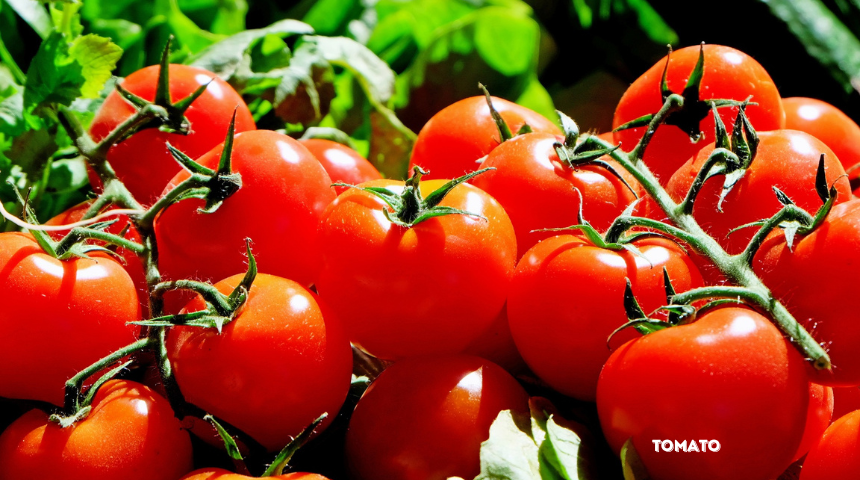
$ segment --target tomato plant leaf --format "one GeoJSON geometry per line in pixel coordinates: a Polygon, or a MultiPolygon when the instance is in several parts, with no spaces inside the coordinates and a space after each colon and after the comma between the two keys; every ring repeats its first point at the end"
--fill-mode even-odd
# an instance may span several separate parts
{"type": "Polygon", "coordinates": [[[524,414],[506,410],[501,412],[491,426],[489,439],[482,443],[480,452],[481,462],[481,472],[474,480],[537,480],[541,479],[540,471],[539,450],[531,433],[530,417],[524,414]]]}
{"type": "Polygon", "coordinates": [[[631,438],[626,441],[622,447],[620,454],[622,465],[624,480],[649,480],[650,478],[645,467],[634,446],[631,438]]]}
{"type": "Polygon", "coordinates": [[[122,55],[122,49],[107,38],[93,34],[90,34],[76,38],[69,49],[69,54],[82,66],[82,74],[85,80],[81,88],[81,95],[85,98],[97,98],[106,82],[111,77],[111,73],[122,55]]]}
{"type": "Polygon", "coordinates": [[[546,439],[541,446],[542,455],[549,460],[565,480],[585,480],[594,478],[591,468],[590,459],[587,447],[577,430],[583,431],[584,427],[560,418],[555,415],[551,415],[546,422],[546,439]]]}
{"type": "Polygon", "coordinates": [[[44,39],[50,35],[52,30],[52,21],[43,3],[35,0],[4,0],[38,35],[44,39]]]}
{"type": "Polygon", "coordinates": [[[54,32],[41,44],[28,69],[24,95],[24,102],[25,108],[32,110],[43,104],[50,103],[55,103],[68,106],[81,94],[81,86],[87,81],[83,75],[83,68],[74,58],[69,55],[69,46],[65,36],[60,33],[54,32]]]}

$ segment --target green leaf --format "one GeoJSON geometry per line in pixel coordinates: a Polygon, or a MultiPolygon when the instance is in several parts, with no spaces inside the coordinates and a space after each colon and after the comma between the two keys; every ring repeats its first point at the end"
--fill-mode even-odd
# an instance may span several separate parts
{"type": "Polygon", "coordinates": [[[76,191],[88,185],[89,184],[86,164],[82,157],[54,161],[51,165],[47,187],[52,193],[66,193],[76,191]]]}
{"type": "Polygon", "coordinates": [[[215,34],[202,29],[183,13],[180,9],[176,0],[157,0],[157,6],[155,10],[163,13],[171,30],[181,45],[189,49],[193,54],[201,51],[224,38],[224,36],[215,34]]]}
{"type": "Polygon", "coordinates": [[[344,35],[348,32],[347,28],[350,21],[358,18],[364,10],[361,0],[318,0],[311,8],[302,20],[311,26],[318,34],[327,36],[344,35]]]}
{"type": "Polygon", "coordinates": [[[29,25],[30,25],[37,34],[44,39],[50,35],[52,30],[52,23],[51,18],[43,3],[35,0],[3,0],[29,25]]]}
{"type": "Polygon", "coordinates": [[[85,98],[97,98],[107,80],[111,77],[111,73],[122,55],[122,49],[107,38],[93,34],[90,34],[76,38],[69,49],[69,53],[82,67],[82,71],[85,81],[81,88],[81,95],[85,98]]]}
{"type": "Polygon", "coordinates": [[[127,49],[136,43],[142,41],[143,37],[143,31],[140,25],[123,19],[96,19],[90,23],[89,30],[98,35],[109,38],[123,50],[127,49]]]}
{"type": "Polygon", "coordinates": [[[636,14],[639,25],[643,32],[648,36],[650,40],[657,44],[677,44],[679,40],[675,31],[668,25],[654,8],[645,0],[626,0],[627,6],[636,14]]]}
{"type": "Polygon", "coordinates": [[[25,128],[23,100],[23,91],[10,86],[0,96],[3,100],[0,100],[0,132],[11,137],[17,136],[24,132],[25,128]]]}
{"type": "Polygon", "coordinates": [[[529,416],[506,410],[501,412],[491,426],[489,439],[482,443],[480,452],[481,464],[481,472],[475,480],[541,480],[538,446],[532,436],[529,416]]]}
{"type": "Polygon", "coordinates": [[[539,113],[548,119],[557,119],[556,110],[552,98],[545,88],[535,76],[529,82],[524,91],[514,102],[539,113]]]}
{"type": "Polygon", "coordinates": [[[333,85],[334,74],[330,64],[325,60],[314,42],[302,42],[296,49],[288,67],[268,72],[266,78],[280,78],[271,100],[277,115],[287,123],[300,123],[304,124],[317,123],[328,112],[329,104],[335,93],[333,85]]]}
{"type": "Polygon", "coordinates": [[[620,454],[622,465],[624,480],[647,480],[651,479],[634,446],[631,438],[626,441],[622,447],[620,454]]]}
{"type": "Polygon", "coordinates": [[[69,54],[69,47],[64,35],[54,32],[41,44],[28,69],[24,95],[24,105],[29,111],[45,103],[56,103],[67,106],[81,94],[81,88],[86,81],[82,66],[73,58],[69,54]]]}
{"type": "Polygon", "coordinates": [[[245,30],[245,19],[248,8],[248,3],[244,0],[224,0],[216,3],[217,7],[215,17],[212,22],[209,29],[213,33],[227,35],[238,33],[245,30]]]}
{"type": "Polygon", "coordinates": [[[585,431],[583,426],[563,420],[552,414],[546,422],[546,439],[541,446],[541,451],[544,456],[566,480],[584,480],[597,478],[594,473],[589,450],[576,430],[585,431]]]}
{"type": "Polygon", "coordinates": [[[305,37],[304,41],[315,43],[321,55],[329,62],[349,69],[356,77],[364,90],[372,101],[386,105],[393,95],[395,84],[395,75],[385,62],[378,57],[369,49],[354,40],[344,37],[330,37],[314,36],[312,37],[305,37]]]}
{"type": "Polygon", "coordinates": [[[843,87],[846,92],[860,88],[860,41],[842,21],[819,0],[760,0],[769,6],[772,13],[786,23],[787,27],[804,46],[809,55],[818,60],[843,87]]]}

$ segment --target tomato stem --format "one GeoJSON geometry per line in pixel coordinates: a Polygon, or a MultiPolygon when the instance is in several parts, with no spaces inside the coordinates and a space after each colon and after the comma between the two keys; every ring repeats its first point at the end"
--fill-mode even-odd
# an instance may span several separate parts
{"type": "Polygon", "coordinates": [[[308,441],[315,430],[329,414],[324,413],[316,419],[279,452],[275,459],[263,474],[262,477],[270,477],[282,475],[284,470],[295,453],[308,441]]]}

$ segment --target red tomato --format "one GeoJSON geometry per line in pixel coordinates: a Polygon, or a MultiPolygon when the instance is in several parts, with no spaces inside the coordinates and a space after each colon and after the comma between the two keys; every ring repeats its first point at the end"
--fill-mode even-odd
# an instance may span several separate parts
{"type": "MultiPolygon", "coordinates": [[[[349,147],[333,141],[324,139],[302,139],[298,141],[308,149],[323,166],[333,182],[341,182],[356,185],[364,182],[382,178],[378,170],[366,159],[349,147]]],[[[337,194],[342,193],[350,187],[335,187],[337,194]]]]}
{"type": "Polygon", "coordinates": [[[809,401],[809,386],[803,358],[768,319],[751,310],[732,306],[709,312],[691,324],[665,329],[628,342],[613,353],[600,375],[597,397],[598,412],[603,431],[611,447],[618,452],[629,437],[651,476],[654,480],[724,479],[765,480],[775,478],[790,465],[803,436],[809,401]],[[662,445],[654,445],[656,440],[699,442],[705,440],[719,442],[719,451],[693,452],[664,451],[662,445]]]}
{"type": "MultiPolygon", "coordinates": [[[[779,93],[775,85],[763,67],[751,57],[733,48],[716,45],[704,45],[704,71],[699,94],[702,100],[719,99],[745,100],[749,95],[757,105],[748,105],[746,112],[753,126],[759,131],[773,130],[783,128],[785,117],[779,93]]],[[[703,115],[697,127],[704,136],[697,142],[692,141],[689,135],[675,125],[663,125],[658,128],[645,152],[644,161],[662,184],[666,185],[673,172],[705,145],[713,141],[715,129],[711,109],[707,107],[701,110],[703,115]]],[[[662,106],[661,87],[662,76],[666,61],[665,56],[634,82],[623,95],[616,109],[613,121],[613,128],[645,115],[657,113],[662,106]]],[[[700,46],[685,47],[671,53],[667,77],[669,90],[681,94],[698,59],[700,46]]],[[[647,126],[615,132],[615,142],[621,142],[623,149],[629,151],[639,142],[647,126]]],[[[730,133],[738,111],[737,107],[724,107],[719,109],[720,117],[730,133]]]]}
{"type": "Polygon", "coordinates": [[[853,283],[845,279],[853,278],[860,255],[860,200],[852,200],[834,207],[822,225],[812,233],[795,240],[792,251],[788,249],[783,235],[778,231],[766,241],[755,257],[754,268],[756,273],[793,315],[827,351],[831,358],[832,369],[811,372],[811,379],[817,383],[833,386],[860,386],[860,358],[857,354],[857,346],[860,341],[860,329],[855,308],[850,300],[857,293],[853,283]]]}
{"type": "Polygon", "coordinates": [[[833,388],[834,406],[832,417],[834,421],[849,413],[860,409],[860,387],[837,387],[833,388]]]}
{"type": "MultiPolygon", "coordinates": [[[[823,204],[815,190],[815,181],[820,155],[825,153],[825,166],[828,185],[835,183],[838,193],[837,204],[851,198],[850,186],[841,165],[826,145],[806,133],[788,130],[758,133],[760,141],[756,157],[745,175],[725,198],[722,204],[722,213],[716,209],[724,180],[723,176],[713,177],[705,182],[694,205],[693,215],[704,230],[712,236],[731,254],[741,253],[755,232],[756,228],[747,228],[728,235],[731,230],[739,226],[767,218],[778,212],[782,207],[772,189],[775,185],[800,207],[813,214],[823,204]]],[[[691,184],[714,147],[713,143],[703,148],[694,158],[688,161],[673,175],[666,188],[675,201],[683,200],[691,184]]]]}
{"type": "Polygon", "coordinates": [[[352,416],[346,438],[346,459],[354,480],[444,480],[452,476],[473,479],[479,472],[479,452],[481,442],[488,439],[490,426],[501,410],[528,411],[528,396],[521,386],[503,369],[483,359],[466,355],[453,355],[405,359],[389,367],[372,383],[360,400],[352,416]]]}
{"type": "Polygon", "coordinates": [[[32,410],[12,424],[0,437],[0,478],[7,480],[40,480],[50,478],[70,480],[174,480],[192,469],[192,450],[188,433],[182,430],[167,400],[139,383],[121,380],[113,380],[104,384],[95,395],[89,416],[64,429],[48,420],[48,415],[38,410],[32,410]]]}
{"type": "Polygon", "coordinates": [[[826,431],[818,443],[811,449],[804,462],[800,478],[802,480],[852,480],[857,478],[857,473],[860,469],[860,411],[855,411],[836,420],[826,431]]]}
{"type": "MultiPolygon", "coordinates": [[[[196,470],[181,478],[180,480],[247,480],[258,477],[251,477],[230,472],[230,471],[218,468],[205,468],[196,470]]],[[[269,477],[274,480],[329,480],[325,477],[318,474],[299,472],[290,473],[269,477]]]]}
{"type": "MultiPolygon", "coordinates": [[[[320,269],[321,255],[317,235],[323,211],[335,197],[330,178],[317,160],[297,141],[276,132],[259,130],[236,135],[232,155],[232,169],[242,175],[242,188],[224,201],[216,212],[209,214],[200,213],[196,210],[204,205],[203,200],[185,200],[169,207],[156,219],[155,232],[159,248],[159,266],[165,279],[193,278],[216,281],[244,271],[246,260],[243,246],[246,238],[252,238],[252,246],[260,271],[292,279],[306,286],[313,284],[320,269]]],[[[204,166],[217,168],[223,146],[218,146],[197,160],[204,166]]],[[[167,186],[168,191],[191,175],[183,170],[167,186]]]]}
{"type": "Polygon", "coordinates": [[[510,373],[515,374],[525,371],[527,367],[518,350],[512,336],[507,315],[507,309],[503,308],[497,317],[486,331],[479,335],[463,352],[486,359],[500,366],[510,373]]]}
{"type": "MultiPolygon", "coordinates": [[[[247,301],[233,321],[225,325],[220,335],[216,330],[197,327],[175,327],[170,330],[167,341],[168,356],[174,367],[177,383],[188,401],[245,432],[270,450],[279,450],[323,413],[330,414],[317,431],[324,429],[337,414],[349,390],[352,367],[352,351],[341,326],[330,310],[312,293],[296,282],[260,273],[251,287],[247,301]]],[[[242,275],[236,275],[215,284],[219,291],[226,294],[242,281],[242,275]]],[[[203,299],[198,296],[185,307],[185,313],[205,309],[203,299]]]]}
{"type": "MultiPolygon", "coordinates": [[[[153,203],[171,178],[183,169],[166,148],[167,142],[193,158],[197,158],[224,141],[233,112],[237,107],[235,131],[239,132],[256,129],[253,118],[242,98],[231,86],[212,73],[196,67],[172,64],[169,68],[170,91],[172,101],[178,101],[191,94],[201,86],[211,81],[205,92],[186,110],[185,116],[191,125],[191,132],[187,135],[165,133],[156,128],[143,130],[111,148],[107,158],[117,175],[137,200],[146,205],[153,203]]],[[[89,132],[97,143],[135,112],[135,107],[129,103],[116,91],[112,91],[97,112],[89,132]]],[[[154,101],[160,67],[155,65],[139,70],[126,77],[121,84],[125,89],[148,101],[154,101]]],[[[101,188],[101,181],[91,172],[90,179],[97,191],[101,188]]]]}
{"type": "MultiPolygon", "coordinates": [[[[516,262],[516,241],[510,221],[500,204],[481,190],[468,184],[460,184],[447,195],[440,205],[468,211],[485,217],[450,215],[428,219],[407,229],[392,223],[381,212],[387,207],[381,199],[359,189],[352,189],[339,196],[329,207],[324,216],[320,243],[323,254],[323,267],[316,285],[322,298],[346,324],[352,342],[374,356],[390,360],[423,354],[460,352],[490,326],[505,305],[509,280],[516,262]]],[[[378,180],[361,185],[388,188],[399,193],[405,184],[389,180],[378,180]]],[[[425,197],[446,182],[440,179],[420,183],[420,190],[425,197]]]]}
{"type": "MultiPolygon", "coordinates": [[[[500,133],[491,115],[485,96],[475,96],[458,101],[440,111],[429,120],[420,131],[414,146],[410,162],[410,172],[416,164],[428,171],[427,179],[455,178],[479,169],[477,161],[488,154],[501,143],[500,133]]],[[[562,133],[558,126],[532,110],[500,98],[492,97],[493,106],[507,123],[512,133],[516,134],[524,124],[528,124],[533,131],[558,135],[562,133]]]]}
{"type": "Polygon", "coordinates": [[[66,381],[99,359],[136,340],[139,327],[125,324],[142,318],[134,283],[119,263],[99,254],[93,254],[93,258],[62,261],[46,254],[29,234],[8,232],[0,234],[0,306],[0,365],[0,397],[39,400],[62,405],[66,381]]]}
{"type": "MultiPolygon", "coordinates": [[[[595,399],[598,377],[611,352],[607,346],[607,339],[614,330],[627,322],[623,301],[626,283],[625,278],[629,278],[638,301],[647,314],[667,303],[662,272],[666,266],[676,291],[685,291],[702,285],[701,277],[689,257],[670,240],[654,238],[636,242],[635,246],[646,258],[641,258],[628,251],[614,251],[600,248],[577,236],[561,235],[543,241],[527,252],[520,261],[515,272],[508,301],[508,314],[512,335],[521,354],[533,372],[557,391],[582,400],[591,401],[595,399]]],[[[613,338],[614,347],[639,335],[634,329],[626,329],[613,338]]]]}
{"type": "MultiPolygon", "coordinates": [[[[586,219],[599,231],[607,229],[614,219],[632,202],[637,198],[624,183],[601,166],[595,165],[571,168],[561,163],[552,145],[564,139],[551,134],[533,133],[519,136],[504,143],[492,151],[481,167],[497,169],[477,176],[470,182],[485,191],[501,203],[510,217],[515,229],[519,252],[524,252],[540,241],[558,234],[558,232],[533,232],[538,229],[566,227],[577,224],[581,197],[584,203],[583,210],[586,219]]],[[[620,165],[610,162],[632,187],[641,195],[641,188],[635,178],[624,170],[620,165]]]]}
{"type": "MultiPolygon", "coordinates": [[[[149,296],[143,263],[135,253],[120,247],[116,251],[120,255],[124,267],[136,286],[144,318],[148,315],[149,307],[149,296]]],[[[44,225],[67,225],[80,221],[92,203],[92,201],[85,201],[61,213],[47,221],[44,225]]],[[[114,224],[108,227],[105,231],[112,234],[119,235],[126,226],[130,224],[130,219],[124,215],[117,215],[104,220],[117,220],[114,224]]],[[[124,238],[139,243],[143,243],[138,231],[132,226],[126,234],[124,238]]],[[[49,232],[54,239],[59,240],[70,232],[66,230],[49,232]]],[[[100,245],[100,242],[93,242],[100,245]]]]}
{"type": "Polygon", "coordinates": [[[823,142],[831,149],[846,170],[860,162],[860,126],[836,107],[820,100],[801,97],[783,98],[783,104],[786,114],[785,128],[809,133],[823,142]]]}
{"type": "Polygon", "coordinates": [[[794,456],[793,461],[799,460],[817,443],[831,422],[834,408],[834,389],[813,383],[810,383],[810,397],[805,429],[800,446],[794,456]]]}

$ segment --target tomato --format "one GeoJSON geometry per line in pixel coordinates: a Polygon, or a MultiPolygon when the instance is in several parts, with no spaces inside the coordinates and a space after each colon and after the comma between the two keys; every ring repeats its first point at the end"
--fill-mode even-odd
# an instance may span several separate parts
{"type": "MultiPolygon", "coordinates": [[[[616,251],[600,248],[577,236],[561,235],[543,241],[527,252],[520,261],[515,272],[508,301],[508,314],[512,335],[521,354],[533,372],[558,392],[583,400],[594,401],[599,373],[611,353],[606,342],[614,330],[627,322],[623,301],[627,277],[631,282],[633,291],[646,314],[666,304],[662,267],[666,267],[677,292],[685,291],[702,285],[701,277],[692,262],[677,245],[666,239],[654,238],[637,241],[634,245],[645,258],[640,257],[626,250],[616,251]]],[[[626,329],[614,337],[612,345],[616,346],[639,335],[632,329],[626,329]]]]}
{"type": "Polygon", "coordinates": [[[834,389],[813,383],[810,383],[810,397],[806,423],[801,443],[794,456],[794,461],[803,457],[819,440],[831,422],[834,408],[834,389]]]}
{"type": "Polygon", "coordinates": [[[636,191],[636,195],[619,179],[602,166],[594,165],[572,168],[561,163],[553,146],[564,139],[551,134],[533,133],[519,136],[504,143],[491,152],[481,167],[496,169],[475,177],[471,183],[485,191],[501,203],[510,217],[516,233],[518,250],[524,252],[540,241],[558,234],[558,232],[534,232],[539,229],[565,227],[577,224],[581,198],[583,212],[587,221],[600,231],[607,229],[612,222],[642,191],[635,178],[613,161],[614,167],[636,191]]]}
{"type": "MultiPolygon", "coordinates": [[[[224,141],[233,112],[236,108],[235,132],[239,132],[256,129],[253,118],[241,97],[231,86],[214,74],[203,69],[184,65],[172,64],[169,68],[170,92],[172,101],[176,102],[190,95],[202,85],[209,83],[205,92],[186,110],[185,115],[191,126],[189,135],[166,133],[156,128],[142,130],[111,148],[107,158],[117,175],[137,200],[146,205],[153,203],[171,178],[183,169],[165,148],[168,142],[192,158],[197,158],[224,141]]],[[[116,91],[112,91],[97,112],[90,128],[90,134],[96,142],[100,141],[137,110],[116,91]]],[[[160,66],[154,65],[139,70],[126,77],[121,84],[126,90],[148,101],[154,101],[160,66]]],[[[97,176],[91,171],[90,179],[97,191],[101,185],[97,176]]]]}
{"type": "Polygon", "coordinates": [[[857,472],[860,467],[860,411],[855,411],[836,420],[826,431],[818,443],[812,448],[807,456],[800,476],[800,480],[848,480],[857,478],[857,472]]]}
{"type": "MultiPolygon", "coordinates": [[[[704,45],[704,70],[700,86],[699,95],[702,100],[723,99],[742,101],[751,96],[756,105],[749,105],[745,111],[756,130],[765,131],[783,128],[785,117],[779,93],[771,78],[761,65],[748,55],[731,47],[716,45],[704,45]]],[[[651,140],[643,159],[662,184],[666,185],[673,172],[705,145],[713,141],[715,132],[713,116],[709,107],[705,105],[700,111],[702,118],[691,127],[704,135],[696,142],[690,139],[690,135],[677,126],[666,124],[659,127],[651,140]]],[[[623,95],[616,109],[613,120],[613,128],[648,114],[657,113],[664,103],[661,94],[661,83],[666,61],[665,56],[635,81],[623,95]]],[[[699,56],[700,46],[689,46],[671,53],[667,76],[668,87],[673,92],[681,94],[699,56]]],[[[621,142],[623,149],[629,151],[639,142],[647,126],[615,132],[615,142],[621,142]]],[[[723,107],[719,109],[720,117],[730,133],[738,111],[737,107],[723,107]]]]}
{"type": "Polygon", "coordinates": [[[832,417],[834,421],[849,413],[860,409],[860,387],[837,387],[833,388],[834,406],[832,417]]]}
{"type": "MultiPolygon", "coordinates": [[[[204,204],[204,200],[185,200],[169,207],[156,219],[155,232],[159,248],[159,266],[165,279],[195,278],[216,281],[244,271],[246,260],[243,246],[246,238],[251,238],[252,246],[260,271],[288,278],[307,286],[315,282],[320,266],[321,256],[317,235],[323,211],[335,197],[330,178],[317,160],[298,142],[282,134],[262,130],[237,134],[233,145],[232,162],[233,171],[242,174],[242,188],[224,201],[218,210],[209,214],[197,212],[204,204]]],[[[212,150],[198,160],[204,167],[217,168],[223,145],[212,150]]],[[[191,175],[184,170],[172,179],[166,190],[170,190],[191,175]]]]}
{"type": "MultiPolygon", "coordinates": [[[[776,186],[800,207],[813,214],[823,205],[814,187],[820,156],[824,152],[827,183],[831,185],[835,183],[838,193],[837,204],[851,198],[850,186],[841,165],[826,145],[806,133],[788,130],[758,133],[760,141],[756,155],[745,175],[725,198],[722,204],[722,212],[717,210],[719,197],[724,181],[724,176],[712,177],[704,183],[694,205],[693,215],[704,230],[712,236],[731,254],[741,253],[757,229],[748,228],[729,234],[732,229],[745,224],[768,218],[778,212],[782,206],[771,187],[776,186]]],[[[666,188],[675,201],[683,200],[691,184],[714,148],[713,143],[703,148],[694,158],[688,161],[673,175],[666,188]]]]}
{"type": "Polygon", "coordinates": [[[616,453],[629,437],[653,480],[726,479],[765,480],[775,478],[791,464],[802,438],[807,416],[810,391],[803,358],[770,321],[754,311],[732,306],[708,312],[691,324],[664,329],[626,343],[612,354],[600,375],[597,396],[598,413],[604,434],[616,453]],[[666,451],[654,444],[658,440],[695,442],[701,451],[700,440],[719,441],[719,452],[710,448],[705,452],[666,451]]]}
{"type": "MultiPolygon", "coordinates": [[[[300,139],[299,142],[308,149],[323,166],[333,182],[341,182],[356,185],[364,182],[382,178],[378,170],[366,159],[353,149],[334,141],[323,139],[300,139]]],[[[350,187],[335,187],[337,194],[342,193],[350,187]]]]}
{"type": "MultiPolygon", "coordinates": [[[[394,224],[384,216],[382,210],[388,208],[380,198],[359,189],[352,189],[339,196],[325,212],[320,239],[323,256],[323,267],[316,285],[323,299],[345,323],[352,342],[376,357],[389,360],[424,354],[460,352],[490,326],[504,306],[509,282],[516,260],[516,240],[509,218],[497,201],[476,187],[461,183],[447,195],[440,205],[465,210],[486,218],[467,215],[448,215],[429,219],[408,228],[394,224]]],[[[403,182],[379,180],[361,185],[388,188],[399,194],[404,188],[403,182]]],[[[420,182],[420,190],[425,197],[445,183],[442,179],[420,182]]]]}
{"type": "Polygon", "coordinates": [[[479,472],[479,452],[481,442],[488,439],[490,426],[501,410],[528,411],[528,396],[521,386],[505,371],[489,361],[464,354],[404,359],[389,367],[373,382],[359,401],[351,419],[346,439],[346,460],[354,480],[444,480],[450,477],[474,478],[479,472]]]}
{"type": "MultiPolygon", "coordinates": [[[[219,468],[205,468],[196,470],[181,478],[180,480],[245,480],[257,478],[238,474],[219,468]]],[[[294,472],[270,477],[267,477],[276,480],[329,480],[325,477],[317,474],[300,472],[294,472]]]]}
{"type": "MultiPolygon", "coordinates": [[[[197,327],[174,327],[169,331],[167,341],[168,356],[174,368],[177,383],[188,401],[245,432],[271,451],[279,450],[323,413],[330,414],[317,431],[322,431],[336,415],[345,399],[350,384],[352,365],[352,352],[345,333],[333,313],[312,293],[295,281],[258,273],[245,304],[233,320],[225,325],[220,335],[216,330],[197,327]]],[[[214,285],[223,293],[228,294],[242,281],[242,275],[235,275],[214,285]]],[[[185,307],[185,313],[205,309],[203,299],[198,296],[185,307]]]]}
{"type": "MultiPolygon", "coordinates": [[[[136,286],[144,318],[148,315],[149,307],[149,295],[143,263],[134,252],[118,247],[116,252],[122,259],[122,264],[136,286]]],[[[61,213],[47,221],[44,225],[67,225],[80,221],[91,205],[93,201],[85,201],[61,213]]],[[[106,232],[118,235],[130,224],[131,220],[125,215],[116,215],[104,220],[116,220],[116,222],[107,228],[106,232]]],[[[139,243],[143,243],[138,231],[132,226],[125,235],[126,239],[139,243]]],[[[56,241],[67,235],[69,230],[48,232],[56,241]]],[[[103,242],[92,242],[96,244],[103,244],[103,242]]]]}
{"type": "MultiPolygon", "coordinates": [[[[426,179],[455,178],[476,170],[481,166],[476,162],[488,154],[501,143],[501,138],[484,96],[475,96],[458,101],[440,111],[429,120],[420,131],[414,145],[409,167],[411,171],[416,164],[427,170],[426,179]]],[[[534,111],[500,98],[492,97],[493,106],[507,123],[512,133],[516,134],[524,124],[528,124],[533,131],[558,135],[562,133],[558,126],[534,111]]]]}
{"type": "Polygon", "coordinates": [[[0,314],[0,365],[0,397],[39,400],[62,406],[66,381],[99,359],[136,340],[139,327],[125,325],[142,317],[134,282],[118,262],[100,254],[94,254],[92,259],[59,260],[45,253],[30,234],[8,232],[0,234],[0,314]]]}
{"type": "Polygon", "coordinates": [[[832,105],[817,99],[799,97],[783,98],[783,104],[786,114],[785,129],[799,130],[810,134],[819,139],[829,147],[840,161],[846,170],[860,162],[860,126],[840,110],[832,105]]]}
{"type": "Polygon", "coordinates": [[[507,314],[507,309],[503,308],[497,317],[492,323],[489,328],[479,335],[463,352],[486,359],[500,366],[512,374],[524,372],[527,367],[514,342],[510,329],[507,314]]]}
{"type": "Polygon", "coordinates": [[[811,372],[811,379],[817,383],[833,386],[860,386],[860,359],[856,347],[860,341],[860,325],[857,321],[856,309],[850,300],[857,292],[851,280],[855,274],[860,256],[860,200],[852,200],[834,207],[822,225],[811,233],[794,241],[793,249],[789,249],[780,231],[768,238],[755,256],[753,265],[756,273],[793,315],[827,351],[831,358],[832,369],[811,372]]]}
{"type": "Polygon", "coordinates": [[[0,437],[0,478],[7,480],[39,480],[49,478],[68,480],[174,480],[192,469],[192,449],[188,434],[181,429],[168,402],[147,387],[132,381],[113,380],[104,384],[95,395],[89,416],[64,429],[48,420],[48,415],[38,410],[32,410],[12,424],[0,437]]]}

